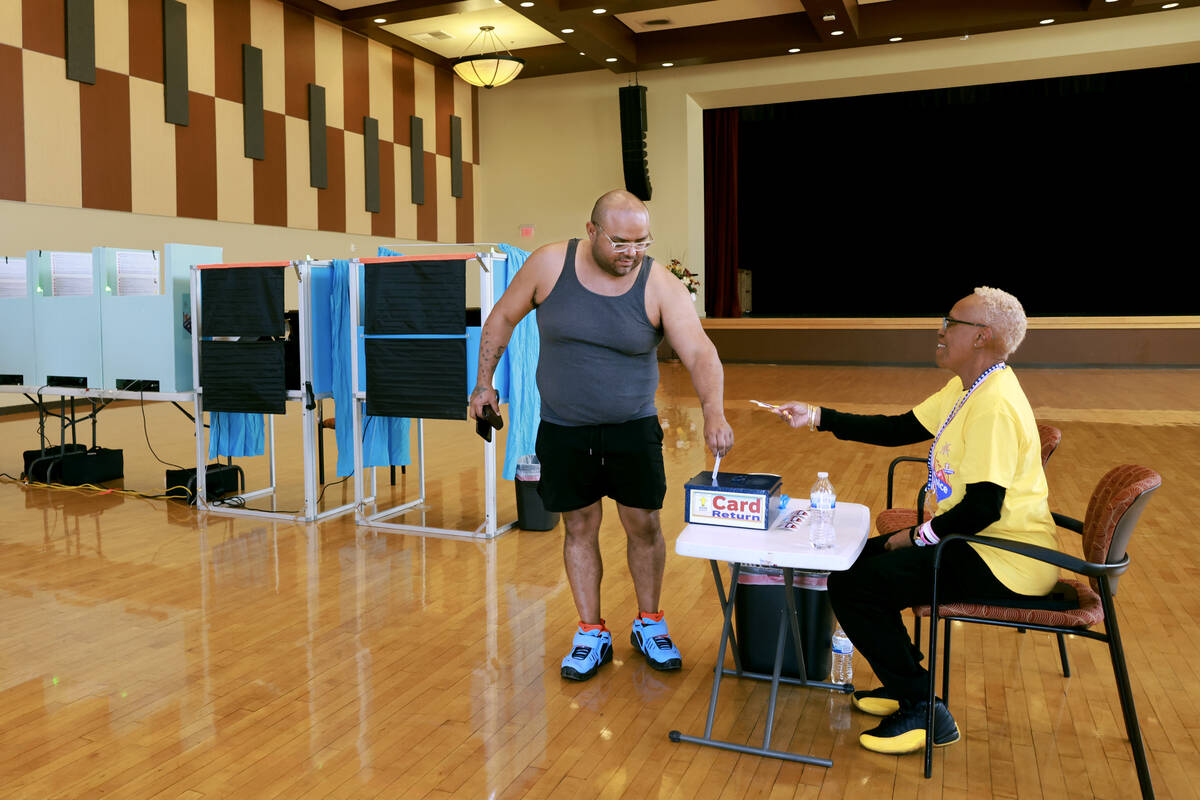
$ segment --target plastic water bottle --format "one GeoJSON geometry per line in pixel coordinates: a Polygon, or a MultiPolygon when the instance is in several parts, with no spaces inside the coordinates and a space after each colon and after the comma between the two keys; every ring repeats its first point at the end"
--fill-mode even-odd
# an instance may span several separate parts
{"type": "Polygon", "coordinates": [[[827,549],[833,547],[835,540],[833,520],[836,503],[836,494],[826,472],[819,472],[817,481],[810,490],[810,544],[816,549],[827,549]]]}
{"type": "Polygon", "coordinates": [[[839,622],[832,636],[832,666],[830,682],[837,684],[853,683],[853,669],[852,662],[854,649],[850,639],[846,636],[839,622]]]}

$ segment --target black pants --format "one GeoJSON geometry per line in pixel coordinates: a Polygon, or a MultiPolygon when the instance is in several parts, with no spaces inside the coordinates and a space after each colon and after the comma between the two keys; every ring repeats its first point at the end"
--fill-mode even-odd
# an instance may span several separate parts
{"type": "MultiPolygon", "coordinates": [[[[927,697],[929,674],[920,663],[919,643],[914,644],[902,622],[901,609],[931,603],[935,548],[914,546],[888,551],[884,548],[887,535],[870,539],[854,565],[848,571],[831,573],[828,580],[829,599],[838,621],[849,638],[867,660],[889,694],[896,699],[920,700],[927,697]]],[[[944,548],[939,576],[939,602],[964,601],[983,602],[1020,597],[995,578],[982,559],[966,542],[956,541],[944,548]]]]}

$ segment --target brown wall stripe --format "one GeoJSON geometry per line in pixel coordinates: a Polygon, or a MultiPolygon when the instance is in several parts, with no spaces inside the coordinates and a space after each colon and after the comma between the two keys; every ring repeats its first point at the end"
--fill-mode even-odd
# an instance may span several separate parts
{"type": "Polygon", "coordinates": [[[25,185],[25,173],[24,112],[22,51],[18,48],[0,44],[0,199],[24,202],[26,198],[25,185]]]}
{"type": "Polygon", "coordinates": [[[474,242],[474,195],[473,182],[474,168],[466,162],[463,166],[463,195],[456,199],[456,242],[474,242]]]}
{"type": "Polygon", "coordinates": [[[22,27],[22,43],[24,48],[51,55],[66,58],[65,29],[65,8],[62,0],[23,0],[21,13],[22,27]]]}
{"type": "Polygon", "coordinates": [[[66,40],[67,78],[87,84],[94,84],[96,80],[96,41],[94,0],[66,0],[66,40]]]}
{"type": "Polygon", "coordinates": [[[80,84],[80,97],[82,207],[122,211],[132,211],[131,146],[131,114],[128,76],[103,70],[97,70],[95,85],[80,84]]]}
{"type": "MultiPolygon", "coordinates": [[[[163,83],[163,27],[162,0],[128,0],[129,20],[129,64],[131,77],[136,77],[159,83],[163,83]]],[[[40,4],[46,0],[37,0],[40,4]]]]}
{"type": "Polygon", "coordinates": [[[454,100],[453,73],[445,69],[435,68],[435,116],[434,125],[436,141],[436,155],[451,156],[450,116],[454,114],[454,100]]]}
{"type": "Polygon", "coordinates": [[[265,148],[265,159],[254,162],[254,223],[287,227],[287,173],[285,119],[283,114],[267,111],[263,115],[263,124],[265,148]]]}
{"type": "Polygon", "coordinates": [[[436,190],[437,184],[437,159],[436,154],[429,152],[423,152],[423,168],[426,191],[425,196],[425,202],[417,207],[417,239],[425,241],[438,241],[437,205],[436,190]]]}
{"type": "Polygon", "coordinates": [[[344,132],[339,128],[327,127],[326,132],[328,145],[327,152],[327,171],[328,187],[318,191],[318,228],[323,231],[346,232],[345,155],[344,132]]]}
{"type": "Polygon", "coordinates": [[[218,211],[217,187],[215,101],[213,97],[193,92],[189,96],[189,126],[176,126],[176,216],[216,220],[218,211]]]}
{"type": "Polygon", "coordinates": [[[478,165],[480,162],[480,131],[479,102],[479,94],[478,87],[471,86],[471,101],[472,111],[471,111],[473,147],[472,148],[472,163],[478,165]]]}
{"type": "Polygon", "coordinates": [[[285,109],[286,115],[302,119],[308,119],[308,84],[316,82],[315,51],[315,30],[313,17],[288,5],[284,5],[285,109]]]}
{"type": "Polygon", "coordinates": [[[380,183],[380,212],[372,215],[372,236],[394,237],[396,229],[396,205],[395,160],[395,145],[386,141],[379,141],[379,171],[383,178],[380,183]]]}
{"type": "Polygon", "coordinates": [[[250,4],[245,0],[213,0],[214,29],[215,91],[217,97],[239,103],[243,101],[242,64],[242,45],[251,43],[251,21],[250,4]]]}
{"type": "Polygon", "coordinates": [[[415,115],[415,84],[413,56],[398,50],[393,50],[393,98],[394,120],[393,135],[395,143],[411,147],[410,124],[410,117],[415,115]]]}
{"type": "Polygon", "coordinates": [[[359,35],[343,29],[342,44],[343,70],[344,130],[356,133],[364,133],[363,118],[370,115],[369,74],[369,57],[367,40],[359,35]]]}

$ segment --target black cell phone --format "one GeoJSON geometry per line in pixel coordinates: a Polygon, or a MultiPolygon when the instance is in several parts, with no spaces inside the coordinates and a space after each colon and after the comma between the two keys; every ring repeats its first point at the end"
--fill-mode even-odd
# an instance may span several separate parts
{"type": "Polygon", "coordinates": [[[502,417],[494,410],[489,406],[485,405],[483,411],[483,417],[476,420],[476,430],[478,435],[488,442],[492,441],[492,429],[501,429],[504,423],[502,417]]]}

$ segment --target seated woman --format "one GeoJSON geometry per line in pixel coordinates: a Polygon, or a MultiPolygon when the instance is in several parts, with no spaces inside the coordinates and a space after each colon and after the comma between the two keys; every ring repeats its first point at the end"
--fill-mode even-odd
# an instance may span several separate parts
{"type": "MultiPolygon", "coordinates": [[[[1001,290],[983,287],[956,303],[943,321],[937,340],[935,363],[955,374],[943,388],[901,416],[857,416],[805,403],[787,402],[777,412],[792,426],[832,432],[837,438],[895,447],[931,440],[925,507],[935,515],[923,524],[869,540],[857,561],[848,571],[831,573],[827,584],[836,617],[883,684],[881,688],[854,693],[855,708],[885,718],[878,726],[859,735],[862,747],[882,753],[905,753],[924,749],[929,676],[902,622],[900,610],[931,602],[934,544],[949,533],[1006,539],[1053,548],[1056,542],[1034,415],[1014,372],[1004,362],[1025,337],[1026,317],[1018,299],[1001,290]]],[[[945,548],[939,578],[939,601],[985,601],[1048,593],[1057,581],[1057,568],[1009,552],[968,542],[945,548]]],[[[958,741],[960,731],[940,698],[935,705],[935,745],[942,746],[958,741]]]]}

